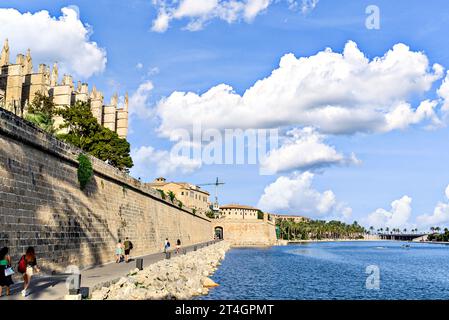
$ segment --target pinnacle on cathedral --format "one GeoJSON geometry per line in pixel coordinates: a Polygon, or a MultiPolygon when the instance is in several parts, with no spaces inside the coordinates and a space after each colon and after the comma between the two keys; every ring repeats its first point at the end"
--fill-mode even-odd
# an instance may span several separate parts
{"type": "Polygon", "coordinates": [[[5,39],[0,57],[0,106],[17,115],[22,117],[26,115],[28,102],[32,101],[38,92],[45,95],[52,97],[54,103],[57,108],[64,108],[78,101],[82,101],[86,102],[90,100],[92,113],[99,123],[115,132],[122,138],[126,138],[128,130],[128,95],[126,92],[124,105],[120,108],[118,104],[119,100],[117,92],[112,96],[110,105],[104,105],[104,100],[103,95],[94,85],[90,93],[88,84],[79,82],[75,89],[72,76],[65,73],[60,84],[59,81],[59,68],[57,62],[55,62],[50,74],[50,67],[44,64],[39,64],[38,71],[34,72],[30,48],[27,50],[26,55],[20,54],[17,55],[16,63],[10,64],[10,51],[8,39],[5,39]]]}

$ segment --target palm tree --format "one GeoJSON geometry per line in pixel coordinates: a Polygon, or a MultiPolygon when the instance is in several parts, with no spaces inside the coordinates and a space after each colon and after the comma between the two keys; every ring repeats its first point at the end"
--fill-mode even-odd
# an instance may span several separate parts
{"type": "Polygon", "coordinates": [[[431,232],[434,233],[435,229],[435,227],[430,227],[431,232]]]}
{"type": "Polygon", "coordinates": [[[407,232],[407,228],[404,228],[403,231],[405,234],[407,232]]]}

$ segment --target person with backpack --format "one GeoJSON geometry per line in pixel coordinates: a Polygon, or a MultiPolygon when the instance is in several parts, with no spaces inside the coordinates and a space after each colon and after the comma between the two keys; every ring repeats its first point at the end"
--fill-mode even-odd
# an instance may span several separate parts
{"type": "Polygon", "coordinates": [[[5,247],[0,250],[0,296],[1,298],[2,294],[3,287],[6,287],[6,295],[9,296],[10,294],[10,287],[13,283],[12,278],[12,274],[14,274],[14,272],[12,268],[11,267],[11,259],[9,255],[9,251],[8,247],[5,247]]]}
{"type": "Polygon", "coordinates": [[[176,254],[179,254],[179,250],[180,250],[181,243],[180,239],[178,239],[176,245],[176,254]]]}
{"type": "Polygon", "coordinates": [[[38,268],[37,261],[34,249],[33,247],[29,247],[26,251],[25,255],[22,256],[19,262],[18,269],[19,272],[23,274],[24,284],[24,288],[21,292],[22,296],[26,297],[28,293],[27,290],[30,284],[32,276],[33,276],[35,272],[40,272],[40,269],[38,268]]]}
{"type": "Polygon", "coordinates": [[[129,261],[129,256],[130,252],[133,248],[133,245],[131,241],[130,242],[128,237],[126,237],[124,244],[125,262],[128,263],[129,261]]]}

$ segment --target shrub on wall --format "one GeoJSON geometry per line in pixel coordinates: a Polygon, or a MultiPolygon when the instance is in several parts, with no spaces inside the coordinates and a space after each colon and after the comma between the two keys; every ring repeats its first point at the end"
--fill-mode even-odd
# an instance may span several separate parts
{"type": "Polygon", "coordinates": [[[92,165],[89,158],[85,155],[81,153],[78,157],[79,166],[78,167],[78,180],[80,184],[81,190],[84,190],[86,186],[92,177],[93,175],[93,170],[92,165]]]}
{"type": "Polygon", "coordinates": [[[178,205],[180,209],[181,208],[182,210],[183,204],[181,201],[178,201],[178,205]]]}
{"type": "Polygon", "coordinates": [[[209,218],[214,219],[216,217],[214,212],[212,211],[208,211],[207,213],[206,211],[206,216],[209,218]]]}
{"type": "Polygon", "coordinates": [[[176,197],[174,193],[175,192],[169,191],[168,194],[169,197],[172,203],[173,203],[176,197]]]}
{"type": "Polygon", "coordinates": [[[164,191],[160,189],[156,189],[160,194],[162,199],[165,200],[166,196],[164,191]]]}

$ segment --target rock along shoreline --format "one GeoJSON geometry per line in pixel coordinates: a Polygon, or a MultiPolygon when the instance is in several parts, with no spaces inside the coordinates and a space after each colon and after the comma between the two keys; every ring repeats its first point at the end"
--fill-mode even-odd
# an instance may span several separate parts
{"type": "Polygon", "coordinates": [[[93,291],[91,297],[92,300],[184,300],[190,299],[196,296],[207,295],[210,287],[218,286],[209,277],[216,271],[221,262],[225,257],[226,252],[231,246],[227,243],[222,241],[213,245],[188,253],[184,255],[180,254],[169,259],[160,261],[150,265],[142,270],[135,269],[131,271],[112,285],[93,291]]]}

